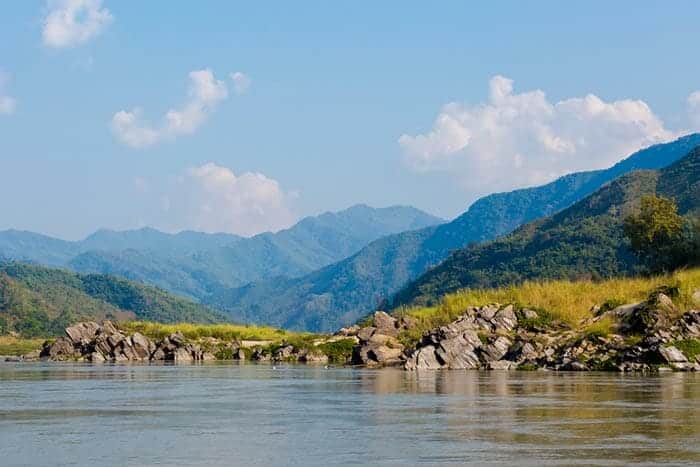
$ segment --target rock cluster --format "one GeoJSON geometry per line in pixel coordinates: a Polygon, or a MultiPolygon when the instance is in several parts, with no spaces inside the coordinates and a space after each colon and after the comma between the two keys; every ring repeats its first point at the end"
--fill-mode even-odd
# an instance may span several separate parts
{"type": "Polygon", "coordinates": [[[577,331],[558,323],[540,321],[535,311],[525,309],[515,310],[513,306],[492,305],[478,308],[471,308],[450,324],[425,333],[414,350],[406,354],[404,367],[409,370],[474,369],[507,370],[516,368],[579,371],[595,370],[647,371],[661,367],[682,371],[700,371],[700,363],[695,357],[691,359],[675,346],[679,342],[694,342],[700,345],[700,311],[690,311],[681,315],[667,295],[658,292],[645,302],[618,307],[584,323],[577,331]],[[590,333],[585,330],[602,318],[614,323],[610,334],[590,333]]]}
{"type": "Polygon", "coordinates": [[[402,364],[404,359],[404,347],[397,338],[401,331],[412,328],[414,324],[410,318],[397,319],[382,311],[377,311],[373,317],[373,325],[361,328],[357,326],[350,329],[342,329],[340,334],[356,336],[358,344],[353,351],[352,363],[373,366],[378,365],[389,366],[402,364]]]}
{"type": "Polygon", "coordinates": [[[119,330],[110,321],[106,321],[101,324],[94,322],[83,322],[66,328],[66,336],[59,338],[52,342],[48,341],[44,344],[39,357],[55,361],[81,360],[93,362],[160,361],[191,362],[215,359],[214,355],[205,351],[197,344],[188,343],[180,333],[175,333],[159,341],[155,342],[138,332],[128,335],[119,330]]]}

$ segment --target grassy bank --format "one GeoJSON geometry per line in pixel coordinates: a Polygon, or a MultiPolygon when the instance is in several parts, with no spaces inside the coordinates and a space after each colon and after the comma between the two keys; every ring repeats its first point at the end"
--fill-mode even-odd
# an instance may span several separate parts
{"type": "Polygon", "coordinates": [[[130,333],[139,332],[152,339],[161,339],[175,332],[181,332],[187,339],[194,340],[210,337],[223,340],[251,340],[278,341],[296,339],[313,335],[306,333],[298,333],[281,329],[263,326],[224,324],[201,325],[188,323],[168,324],[140,321],[127,321],[118,323],[120,328],[130,333]]]}
{"type": "Polygon", "coordinates": [[[45,339],[41,338],[26,338],[7,336],[0,336],[0,355],[8,356],[15,355],[23,355],[35,350],[40,349],[45,339]]]}
{"type": "Polygon", "coordinates": [[[395,311],[395,315],[406,315],[415,318],[420,325],[411,333],[419,336],[423,331],[447,324],[463,313],[467,307],[487,305],[491,303],[510,304],[531,308],[539,312],[544,319],[556,319],[575,327],[584,319],[594,316],[594,307],[613,308],[622,304],[644,301],[656,289],[663,286],[677,288],[678,294],[674,297],[674,301],[681,311],[686,311],[693,308],[692,296],[694,291],[700,289],[700,267],[660,276],[633,278],[618,278],[595,282],[587,280],[579,281],[566,281],[526,282],[517,286],[478,290],[467,289],[445,296],[438,306],[403,308],[395,311]]]}

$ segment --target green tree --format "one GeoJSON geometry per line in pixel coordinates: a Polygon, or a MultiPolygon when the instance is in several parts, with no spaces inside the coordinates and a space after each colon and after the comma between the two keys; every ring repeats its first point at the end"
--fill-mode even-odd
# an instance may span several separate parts
{"type": "Polygon", "coordinates": [[[678,214],[675,201],[668,198],[651,195],[642,198],[640,212],[627,218],[624,224],[624,232],[630,242],[631,249],[648,271],[653,273],[669,271],[683,264],[684,237],[685,223],[683,217],[678,214]]]}

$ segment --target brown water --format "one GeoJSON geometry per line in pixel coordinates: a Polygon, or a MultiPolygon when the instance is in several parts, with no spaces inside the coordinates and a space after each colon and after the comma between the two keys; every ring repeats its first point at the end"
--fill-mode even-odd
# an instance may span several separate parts
{"type": "Polygon", "coordinates": [[[700,374],[666,374],[655,376],[534,372],[450,372],[408,373],[396,370],[326,369],[321,367],[240,365],[160,366],[114,365],[0,364],[0,466],[41,465],[107,465],[112,466],[179,465],[447,465],[480,464],[557,465],[700,464],[700,374]]]}

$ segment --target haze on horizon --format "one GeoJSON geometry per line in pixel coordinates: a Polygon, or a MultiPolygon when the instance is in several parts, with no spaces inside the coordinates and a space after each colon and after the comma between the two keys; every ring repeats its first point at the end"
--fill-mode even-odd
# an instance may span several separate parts
{"type": "Polygon", "coordinates": [[[479,6],[456,1],[439,4],[358,2],[351,6],[312,2],[268,5],[215,2],[194,11],[186,5],[92,0],[56,0],[3,3],[0,38],[0,227],[35,231],[75,240],[101,228],[122,230],[148,226],[167,231],[193,230],[248,235],[287,227],[302,217],[364,203],[372,206],[411,205],[443,218],[453,218],[481,195],[544,183],[566,173],[608,167],[638,149],[700,129],[700,65],[696,56],[698,3],[651,4],[591,2],[584,8],[549,1],[529,5],[499,2],[479,6]]]}

